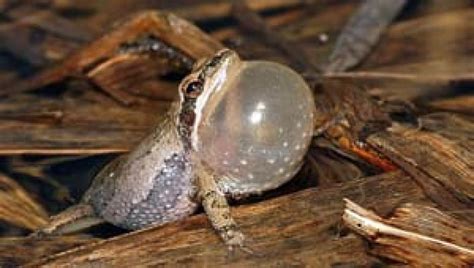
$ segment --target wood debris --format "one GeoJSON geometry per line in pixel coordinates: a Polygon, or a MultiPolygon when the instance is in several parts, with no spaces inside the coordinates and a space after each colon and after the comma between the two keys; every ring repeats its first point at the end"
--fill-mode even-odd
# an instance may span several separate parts
{"type": "Polygon", "coordinates": [[[374,1],[272,0],[250,1],[176,1],[116,0],[80,2],[67,0],[15,1],[0,1],[0,189],[0,232],[4,237],[0,238],[0,266],[57,267],[75,265],[93,265],[274,266],[359,267],[407,264],[413,266],[468,267],[473,265],[473,241],[474,175],[473,44],[470,40],[474,33],[474,11],[469,1],[374,1]],[[25,236],[46,221],[47,214],[55,214],[79,199],[97,170],[115,154],[126,153],[143,138],[176,99],[178,83],[197,60],[224,47],[234,48],[244,59],[272,60],[291,66],[304,76],[314,91],[317,111],[315,122],[317,132],[301,172],[289,183],[280,189],[241,201],[235,201],[233,213],[259,254],[228,253],[210,227],[204,215],[196,215],[185,220],[136,232],[129,232],[106,225],[84,231],[85,235],[32,239],[25,236]],[[367,223],[367,230],[357,227],[358,223],[367,223]]]}
{"type": "Polygon", "coordinates": [[[365,209],[346,198],[346,206],[343,216],[344,223],[351,229],[365,237],[375,245],[370,251],[374,254],[416,267],[472,267],[474,263],[474,227],[458,220],[433,207],[411,204],[406,204],[396,209],[391,217],[387,219],[383,219],[371,211],[365,209]]]}

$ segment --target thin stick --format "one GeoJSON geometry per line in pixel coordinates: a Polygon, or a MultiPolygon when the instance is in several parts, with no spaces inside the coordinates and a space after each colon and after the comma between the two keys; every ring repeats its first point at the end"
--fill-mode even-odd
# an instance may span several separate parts
{"type": "Polygon", "coordinates": [[[432,248],[442,248],[454,256],[457,255],[464,255],[470,259],[474,259],[474,250],[458,245],[454,243],[426,235],[402,229],[395,225],[393,227],[387,223],[388,221],[381,218],[371,211],[365,209],[348,199],[343,199],[346,203],[346,208],[344,209],[343,220],[347,226],[356,232],[377,242],[377,239],[382,240],[381,236],[395,237],[403,241],[407,241],[422,242],[432,246],[432,248]]]}

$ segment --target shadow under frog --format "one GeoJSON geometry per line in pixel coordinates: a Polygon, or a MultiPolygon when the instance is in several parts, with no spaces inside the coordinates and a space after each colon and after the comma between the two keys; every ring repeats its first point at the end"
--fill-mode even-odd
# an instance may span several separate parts
{"type": "Polygon", "coordinates": [[[246,239],[231,216],[227,199],[257,194],[276,188],[291,179],[300,168],[313,134],[314,101],[311,92],[302,78],[292,70],[280,64],[264,61],[242,61],[235,52],[225,48],[209,59],[204,59],[195,64],[192,72],[184,78],[179,87],[180,100],[176,102],[151,134],[144,139],[135,149],[111,162],[100,171],[80,203],[51,218],[51,222],[36,234],[58,234],[68,232],[105,221],[124,228],[133,230],[179,220],[191,215],[202,205],[213,227],[229,247],[243,247],[246,239]]]}

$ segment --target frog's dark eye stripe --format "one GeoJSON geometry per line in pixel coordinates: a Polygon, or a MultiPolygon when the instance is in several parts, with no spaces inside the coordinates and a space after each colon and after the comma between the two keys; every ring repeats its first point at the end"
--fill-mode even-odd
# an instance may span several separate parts
{"type": "Polygon", "coordinates": [[[184,92],[187,97],[196,98],[201,93],[203,88],[203,84],[201,81],[197,80],[189,82],[184,89],[185,92],[184,92]]]}

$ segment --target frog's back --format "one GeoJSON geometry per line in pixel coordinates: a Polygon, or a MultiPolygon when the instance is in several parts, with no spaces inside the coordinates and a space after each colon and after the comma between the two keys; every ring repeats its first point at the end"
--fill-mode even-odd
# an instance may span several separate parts
{"type": "Polygon", "coordinates": [[[83,202],[91,204],[99,215],[107,221],[118,226],[129,229],[139,229],[148,225],[165,223],[183,218],[191,214],[195,211],[197,204],[192,200],[195,190],[192,178],[192,170],[171,120],[163,120],[155,132],[144,139],[137,148],[128,154],[120,157],[108,164],[95,178],[93,184],[83,198],[83,202]]]}

